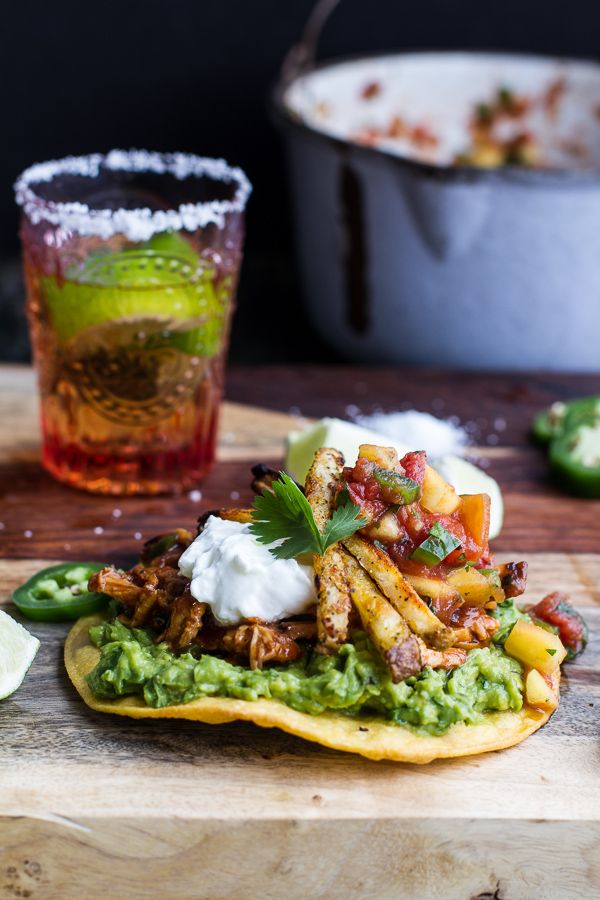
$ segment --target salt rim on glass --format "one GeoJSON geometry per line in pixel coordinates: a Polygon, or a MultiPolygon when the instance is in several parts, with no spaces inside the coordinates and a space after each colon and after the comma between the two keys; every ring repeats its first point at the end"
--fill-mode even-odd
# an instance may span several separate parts
{"type": "Polygon", "coordinates": [[[114,150],[108,153],[66,158],[32,165],[19,176],[14,186],[16,201],[34,225],[42,221],[85,236],[94,236],[107,239],[119,234],[131,241],[144,241],[161,232],[185,230],[192,232],[211,224],[224,229],[227,213],[242,213],[253,188],[241,168],[231,166],[222,159],[216,159],[181,153],[161,153],[142,150],[114,150]],[[176,209],[152,211],[148,208],[124,209],[94,209],[83,203],[46,200],[36,194],[34,185],[46,183],[61,175],[73,175],[92,178],[98,177],[102,168],[106,170],[133,172],[152,172],[158,174],[169,174],[179,180],[207,177],[216,181],[237,184],[232,199],[180,204],[176,209]]]}

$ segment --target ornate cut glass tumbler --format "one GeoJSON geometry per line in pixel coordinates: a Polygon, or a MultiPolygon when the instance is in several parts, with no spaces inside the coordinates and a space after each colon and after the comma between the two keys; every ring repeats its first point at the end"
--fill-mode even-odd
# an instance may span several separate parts
{"type": "Polygon", "coordinates": [[[21,235],[27,294],[27,311],[40,392],[44,467],[60,481],[94,492],[110,494],[150,494],[181,490],[201,480],[213,463],[224,366],[242,252],[245,207],[251,188],[243,172],[222,161],[182,154],[113,151],[107,154],[72,158],[35,165],[22,174],[15,185],[17,203],[22,207],[21,235]]]}

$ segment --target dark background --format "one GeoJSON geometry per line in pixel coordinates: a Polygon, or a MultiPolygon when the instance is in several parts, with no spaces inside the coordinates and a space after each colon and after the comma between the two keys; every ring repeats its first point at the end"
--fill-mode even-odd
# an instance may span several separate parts
{"type": "MultiPolygon", "coordinates": [[[[314,0],[19,0],[2,4],[0,54],[2,139],[0,143],[0,359],[27,359],[28,350],[22,310],[23,294],[18,262],[17,217],[11,186],[17,173],[31,162],[118,147],[190,151],[223,157],[244,167],[255,187],[248,213],[246,254],[233,337],[232,360],[237,362],[323,360],[336,358],[314,336],[303,316],[294,264],[283,158],[279,137],[269,117],[267,97],[283,58],[300,33],[314,0]]],[[[382,49],[445,48],[508,49],[588,57],[599,56],[600,8],[590,0],[572,0],[568,4],[536,0],[508,0],[495,4],[472,0],[424,0],[420,3],[394,0],[343,0],[323,34],[322,57],[382,49]]]]}

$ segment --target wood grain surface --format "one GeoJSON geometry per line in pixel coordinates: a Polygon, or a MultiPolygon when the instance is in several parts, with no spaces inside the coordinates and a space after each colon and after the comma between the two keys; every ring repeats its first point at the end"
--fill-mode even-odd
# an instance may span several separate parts
{"type": "Polygon", "coordinates": [[[235,406],[225,407],[218,465],[203,485],[200,503],[189,497],[117,500],[86,495],[55,484],[39,468],[32,374],[12,368],[0,372],[0,604],[12,614],[11,589],[49,560],[87,557],[128,562],[140,540],[175,524],[190,525],[203,508],[249,501],[247,466],[262,455],[277,463],[290,413],[308,416],[401,408],[404,404],[473,422],[488,470],[502,481],[507,509],[505,530],[496,543],[499,558],[528,558],[532,566],[528,594],[532,600],[555,588],[568,590],[589,620],[592,638],[588,652],[566,671],[561,707],[545,728],[517,748],[470,759],[436,763],[423,767],[371,762],[304,742],[287,735],[242,724],[214,727],[194,723],[130,721],[91,712],[79,701],[64,672],[61,653],[66,626],[29,623],[43,645],[21,689],[0,704],[0,898],[164,897],[219,898],[339,897],[514,900],[592,898],[600,894],[600,556],[600,504],[563,497],[548,481],[543,454],[527,440],[531,414],[554,399],[600,392],[600,379],[550,376],[525,378],[343,369],[236,370],[230,374],[228,395],[233,401],[270,408],[274,417],[235,406]]]}

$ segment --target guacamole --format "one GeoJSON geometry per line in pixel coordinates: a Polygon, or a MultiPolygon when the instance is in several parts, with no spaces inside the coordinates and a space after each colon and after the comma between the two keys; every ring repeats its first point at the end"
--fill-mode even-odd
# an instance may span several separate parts
{"type": "MultiPolygon", "coordinates": [[[[90,628],[90,639],[101,651],[100,662],[87,678],[91,691],[99,698],[114,698],[130,694],[141,694],[148,705],[157,708],[184,703],[206,696],[221,696],[253,701],[262,698],[277,700],[299,711],[314,715],[333,710],[349,715],[379,715],[390,722],[430,735],[441,735],[455,722],[478,723],[486,711],[520,710],[523,703],[522,669],[519,663],[505,654],[498,643],[489,647],[470,651],[464,665],[453,671],[425,669],[419,674],[395,684],[364,633],[355,632],[351,643],[344,644],[335,656],[322,656],[309,650],[302,659],[292,665],[253,671],[208,654],[196,656],[189,652],[176,656],[163,644],[155,644],[151,631],[127,627],[116,620],[90,628]]],[[[513,601],[506,601],[495,611],[502,624],[499,632],[507,633],[519,614],[513,601]]]]}

